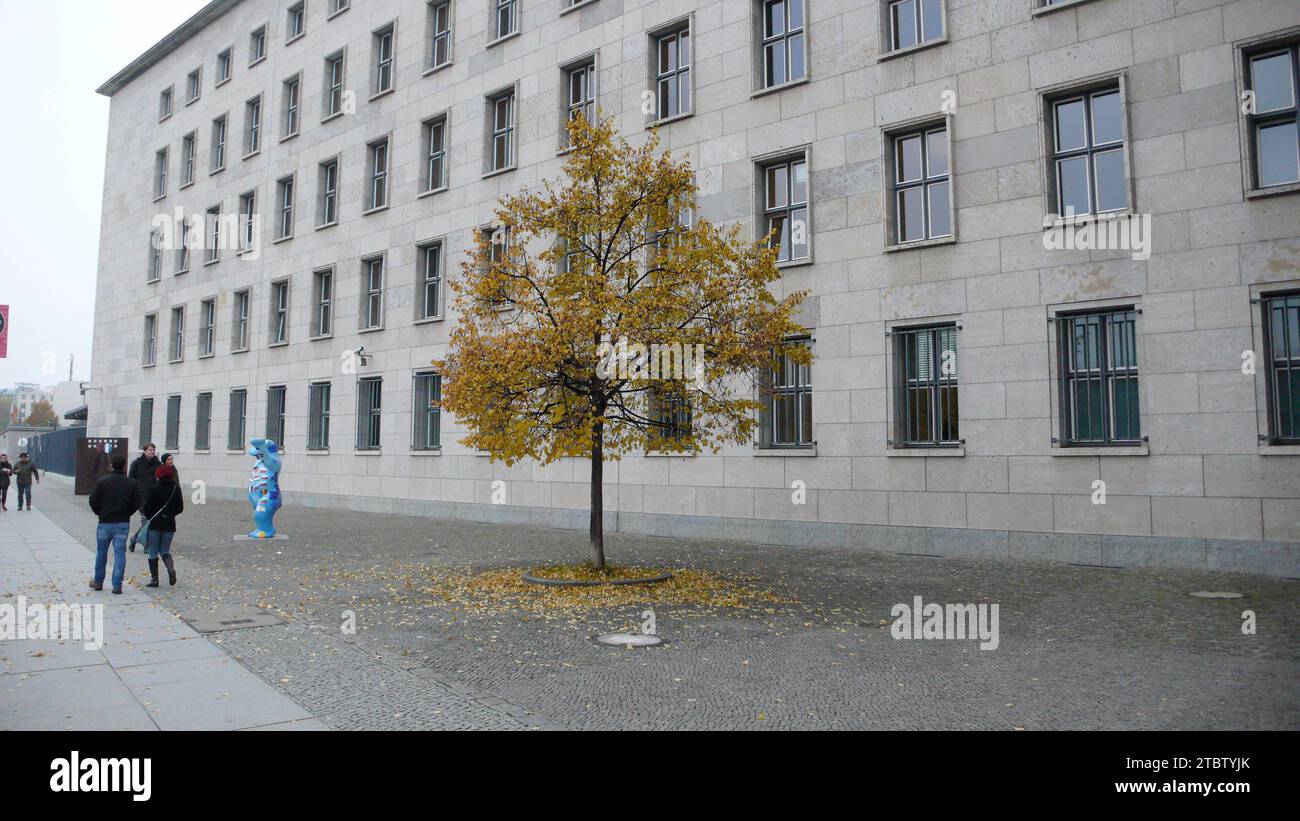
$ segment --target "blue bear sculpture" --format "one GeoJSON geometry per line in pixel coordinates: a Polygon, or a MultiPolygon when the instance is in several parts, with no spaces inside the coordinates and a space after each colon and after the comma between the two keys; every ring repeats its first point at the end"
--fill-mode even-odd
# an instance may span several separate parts
{"type": "Polygon", "coordinates": [[[251,441],[248,454],[256,459],[250,478],[248,489],[248,499],[252,507],[255,529],[247,535],[252,539],[272,539],[276,533],[273,522],[274,514],[282,507],[279,480],[281,461],[276,443],[268,439],[255,438],[251,441]]]}

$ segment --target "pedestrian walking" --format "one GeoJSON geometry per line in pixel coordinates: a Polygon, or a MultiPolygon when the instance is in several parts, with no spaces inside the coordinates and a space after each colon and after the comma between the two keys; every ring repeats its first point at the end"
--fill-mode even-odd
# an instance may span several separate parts
{"type": "MultiPolygon", "coordinates": [[[[139,456],[132,461],[126,475],[135,481],[140,491],[140,497],[142,501],[146,499],[149,491],[157,480],[155,474],[162,461],[157,457],[156,446],[152,443],[146,443],[143,447],[139,456]]],[[[144,523],[142,514],[141,527],[144,523]]]]}
{"type": "Polygon", "coordinates": [[[114,554],[112,589],[113,594],[121,594],[126,562],[126,545],[130,530],[130,519],[139,507],[141,501],[137,483],[125,475],[126,459],[124,454],[116,453],[111,456],[111,472],[98,480],[89,498],[89,506],[98,517],[98,524],[96,532],[96,554],[93,578],[90,583],[91,590],[102,590],[106,571],[108,550],[111,544],[114,554]]]}
{"type": "Polygon", "coordinates": [[[19,454],[19,461],[12,467],[18,496],[18,511],[23,510],[25,498],[28,511],[32,509],[31,487],[33,482],[40,483],[40,475],[38,467],[30,458],[28,453],[24,452],[19,454]]]}
{"type": "Polygon", "coordinates": [[[171,550],[171,546],[176,530],[176,517],[184,511],[183,496],[178,485],[175,467],[168,455],[163,463],[156,471],[156,482],[151,488],[141,507],[141,513],[147,521],[146,551],[151,579],[147,587],[159,587],[159,560],[166,566],[170,586],[177,584],[177,576],[171,550]]]}
{"type": "Polygon", "coordinates": [[[13,472],[13,467],[8,458],[7,454],[0,454],[0,511],[7,511],[7,497],[11,483],[11,479],[13,472]]]}

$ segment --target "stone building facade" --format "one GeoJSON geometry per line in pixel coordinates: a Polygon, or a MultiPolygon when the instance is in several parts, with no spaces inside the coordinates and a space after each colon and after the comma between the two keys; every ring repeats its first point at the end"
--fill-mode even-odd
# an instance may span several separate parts
{"type": "Polygon", "coordinates": [[[580,460],[506,467],[462,446],[457,421],[428,411],[453,322],[445,288],[501,195],[559,175],[567,113],[598,108],[637,140],[656,124],[665,146],[694,164],[701,218],[743,225],[752,237],[785,222],[781,288],[811,291],[803,317],[816,362],[781,379],[772,425],[761,442],[711,455],[630,457],[605,468],[608,527],[626,531],[795,545],[831,544],[916,554],[993,556],[1119,566],[1186,566],[1300,577],[1300,187],[1295,148],[1300,3],[1289,0],[593,0],[216,0],[99,89],[111,99],[94,345],[91,433],[155,441],[214,493],[239,494],[249,467],[246,440],[267,433],[283,442],[285,503],[585,527],[588,466],[580,460]],[[164,222],[197,213],[208,248],[175,249],[164,222]]]}

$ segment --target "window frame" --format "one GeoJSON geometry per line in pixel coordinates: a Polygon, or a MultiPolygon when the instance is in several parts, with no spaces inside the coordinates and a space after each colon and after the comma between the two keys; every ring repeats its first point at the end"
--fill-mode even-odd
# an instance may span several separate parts
{"type": "MultiPolygon", "coordinates": [[[[1264,198],[1300,192],[1300,179],[1262,187],[1259,178],[1259,134],[1261,122],[1265,127],[1283,125],[1294,119],[1295,127],[1300,131],[1300,25],[1288,29],[1238,41],[1233,44],[1235,76],[1239,100],[1244,102],[1239,110],[1238,122],[1241,151],[1243,188],[1246,199],[1264,198]],[[1254,92],[1253,61],[1288,51],[1291,56],[1292,106],[1259,114],[1249,113],[1244,104],[1247,92],[1254,92]]],[[[1300,144],[1300,133],[1296,138],[1300,144]]]]}
{"type": "Polygon", "coordinates": [[[953,115],[930,115],[890,126],[882,130],[882,177],[884,184],[885,226],[884,251],[889,252],[954,243],[958,238],[955,180],[953,169],[953,115]],[[918,188],[922,193],[924,235],[921,239],[905,240],[899,236],[899,205],[901,192],[918,188]],[[899,181],[899,144],[904,140],[918,137],[921,141],[922,162],[921,177],[899,181]],[[947,212],[948,234],[930,236],[933,216],[930,188],[946,184],[948,192],[947,212]],[[945,134],[945,173],[929,175],[930,157],[929,135],[940,132],[945,134]]]}
{"type": "Polygon", "coordinates": [[[440,407],[433,407],[432,403],[441,400],[441,374],[433,369],[419,369],[412,373],[412,407],[411,452],[441,452],[441,431],[442,413],[440,407]],[[422,407],[420,400],[422,397],[426,398],[422,407]],[[422,380],[425,386],[421,394],[422,380]]]}
{"type": "Polygon", "coordinates": [[[751,0],[754,53],[754,95],[760,95],[775,92],[810,82],[808,5],[807,0],[751,0]],[[779,82],[769,81],[767,55],[768,47],[781,44],[787,78],[779,82]],[[802,37],[802,51],[803,73],[800,77],[791,79],[789,75],[790,58],[792,53],[791,40],[802,37]],[[768,8],[777,3],[784,3],[783,31],[777,34],[767,34],[768,8]],[[800,7],[802,21],[798,29],[790,30],[790,9],[793,3],[800,7]]]}
{"type": "Polygon", "coordinates": [[[330,435],[330,409],[332,389],[332,380],[320,380],[308,382],[308,430],[306,450],[310,452],[328,452],[330,435]]]}
{"type": "Polygon", "coordinates": [[[302,72],[300,71],[282,81],[282,95],[284,102],[282,113],[282,132],[280,138],[281,142],[297,136],[301,133],[302,107],[302,72]]]}
{"type": "Polygon", "coordinates": [[[226,156],[228,139],[229,121],[227,112],[212,119],[212,142],[211,161],[209,173],[213,175],[222,172],[226,166],[226,156]]]}
{"type": "Polygon", "coordinates": [[[358,312],[359,332],[372,332],[384,329],[387,275],[386,252],[364,257],[360,260],[362,268],[360,280],[361,289],[360,298],[362,307],[358,312]],[[377,264],[379,272],[379,289],[374,288],[374,272],[377,264]]]}
{"type": "Polygon", "coordinates": [[[1135,303],[1120,300],[1091,306],[1062,306],[1048,313],[1052,330],[1053,403],[1057,412],[1052,445],[1064,451],[1079,449],[1123,449],[1144,448],[1148,440],[1143,419],[1146,415],[1141,385],[1141,355],[1143,346],[1140,328],[1141,307],[1135,303]],[[1101,439],[1080,439],[1072,390],[1080,381],[1097,382],[1103,411],[1101,439]],[[1073,366],[1075,348],[1072,335],[1067,338],[1065,331],[1079,320],[1088,320],[1105,318],[1097,337],[1097,367],[1079,370],[1073,366]],[[1134,384],[1133,399],[1137,430],[1137,439],[1121,439],[1114,435],[1115,413],[1113,382],[1120,379],[1134,384]],[[1112,317],[1120,316],[1132,327],[1133,363],[1121,377],[1114,378],[1110,354],[1112,346],[1112,317]],[[1089,373],[1082,379],[1072,374],[1089,373]]]}
{"type": "Polygon", "coordinates": [[[282,384],[268,385],[266,395],[267,410],[266,417],[265,438],[275,443],[279,453],[285,453],[284,440],[286,428],[287,385],[282,384]],[[274,401],[278,392],[278,404],[274,401]]]}
{"type": "Polygon", "coordinates": [[[485,95],[485,133],[484,178],[511,171],[517,169],[518,111],[518,83],[513,83],[485,95]],[[500,138],[505,138],[507,156],[505,164],[498,166],[496,162],[496,146],[500,138]],[[498,120],[498,106],[502,101],[507,103],[506,124],[501,126],[498,120]]]}
{"type": "Polygon", "coordinates": [[[196,452],[209,452],[210,448],[213,392],[209,391],[201,391],[196,396],[195,415],[195,441],[194,448],[196,452]]]}
{"type": "Polygon", "coordinates": [[[269,285],[269,306],[268,347],[278,347],[287,346],[290,341],[290,290],[291,280],[288,276],[272,281],[269,285]]]}
{"type": "Polygon", "coordinates": [[[144,314],[144,328],[142,334],[142,367],[148,368],[157,366],[157,347],[159,327],[158,312],[154,311],[144,314]]]}
{"type": "Polygon", "coordinates": [[[561,66],[560,103],[560,127],[558,135],[558,149],[561,154],[572,149],[568,131],[568,124],[574,120],[580,111],[592,125],[596,123],[599,88],[598,51],[594,51],[561,66]],[[584,97],[576,102],[573,98],[573,82],[580,74],[583,78],[584,97]]]}
{"type": "Polygon", "coordinates": [[[186,83],[186,91],[187,97],[185,105],[187,106],[196,102],[201,98],[202,88],[202,68],[201,66],[194,69],[187,74],[186,83]]]}
{"type": "Polygon", "coordinates": [[[890,413],[887,447],[891,450],[924,451],[961,450],[966,442],[961,435],[961,413],[960,364],[955,375],[950,378],[943,374],[942,333],[951,330],[953,354],[959,364],[960,356],[962,323],[954,318],[929,318],[922,320],[910,320],[892,324],[887,331],[890,351],[887,366],[891,378],[887,384],[890,413]],[[931,354],[931,377],[927,380],[908,376],[909,337],[919,338],[920,333],[928,335],[931,354]],[[912,437],[910,402],[913,392],[913,382],[917,391],[925,391],[928,395],[928,422],[931,438],[912,437]],[[950,409],[941,398],[945,388],[956,390],[956,397],[950,409]],[[947,438],[941,434],[946,424],[957,435],[947,438]],[[947,417],[946,410],[954,411],[956,417],[955,422],[947,417]]]}
{"type": "Polygon", "coordinates": [[[445,297],[446,265],[445,261],[446,245],[444,238],[437,238],[417,244],[416,280],[415,285],[417,293],[415,319],[417,323],[437,321],[445,318],[445,297]],[[428,312],[428,298],[430,285],[434,290],[437,309],[433,314],[428,312]],[[433,258],[437,260],[437,272],[433,277],[429,276],[428,263],[431,252],[435,252],[433,258]]]}
{"type": "Polygon", "coordinates": [[[286,10],[286,38],[285,45],[291,44],[305,37],[307,30],[306,26],[307,14],[306,0],[299,0],[298,2],[290,5],[286,10]]]}
{"type": "Polygon", "coordinates": [[[251,346],[252,288],[244,288],[233,292],[232,322],[231,353],[247,352],[251,346]]]}
{"type": "Polygon", "coordinates": [[[198,357],[204,358],[215,356],[215,336],[217,305],[217,298],[214,296],[200,300],[200,320],[198,346],[199,350],[198,357]]]}
{"type": "Polygon", "coordinates": [[[521,10],[519,0],[489,0],[488,12],[491,37],[485,45],[485,48],[507,40],[520,34],[522,29],[521,10]],[[508,14],[511,26],[508,30],[502,30],[501,21],[503,11],[508,14]]]}
{"type": "Polygon", "coordinates": [[[426,27],[425,45],[426,49],[424,74],[425,76],[448,66],[454,62],[453,50],[454,52],[455,9],[453,4],[454,0],[427,0],[426,27]],[[446,29],[438,29],[438,10],[446,7],[446,29]],[[445,43],[446,58],[441,62],[437,62],[439,40],[445,43]]]}
{"type": "Polygon", "coordinates": [[[368,182],[364,214],[368,214],[388,208],[390,203],[390,190],[391,152],[392,136],[389,134],[367,143],[367,172],[368,182]],[[382,168],[379,162],[382,158],[382,168]]]}
{"type": "Polygon", "coordinates": [[[318,165],[317,230],[339,224],[339,189],[341,169],[341,157],[337,155],[320,162],[318,165]],[[328,185],[331,178],[332,171],[333,186],[328,185]],[[332,214],[331,220],[325,218],[332,214]]]}
{"type": "Polygon", "coordinates": [[[158,121],[162,122],[173,116],[175,103],[174,90],[174,84],[168,86],[160,92],[158,121]]]}
{"type": "Polygon", "coordinates": [[[445,111],[424,120],[422,125],[421,149],[423,160],[422,164],[423,190],[420,195],[432,194],[445,191],[449,188],[450,169],[449,164],[449,113],[445,111]],[[436,130],[440,130],[442,137],[440,150],[434,152],[432,140],[436,130]],[[436,161],[440,164],[438,184],[434,186],[433,173],[433,166],[436,161]]]}
{"type": "Polygon", "coordinates": [[[214,87],[219,87],[230,81],[233,77],[233,46],[225,49],[219,52],[216,57],[216,65],[214,87]]]}
{"type": "Polygon", "coordinates": [[[326,339],[332,337],[334,332],[333,313],[335,290],[335,269],[332,265],[312,271],[312,316],[310,330],[310,339],[326,339]]]}
{"type": "Polygon", "coordinates": [[[262,147],[263,115],[263,95],[259,94],[245,101],[244,153],[242,159],[246,160],[260,153],[262,147]]]}
{"type": "Polygon", "coordinates": [[[246,445],[246,439],[248,412],[248,387],[233,387],[229,389],[227,431],[227,451],[244,452],[246,445]],[[239,401],[236,406],[237,397],[239,401]]]}
{"type": "Polygon", "coordinates": [[[323,79],[322,112],[321,123],[327,122],[344,114],[345,110],[347,58],[347,50],[345,46],[323,57],[325,69],[323,79]],[[335,66],[338,67],[336,80],[335,66]]]}
{"type": "Polygon", "coordinates": [[[138,441],[142,444],[152,442],[152,431],[153,415],[155,400],[153,396],[147,396],[140,399],[138,423],[138,441]]]}
{"type": "Polygon", "coordinates": [[[182,174],[178,190],[182,190],[195,183],[198,153],[197,130],[188,133],[182,137],[182,152],[180,165],[182,174]],[[190,151],[187,158],[186,150],[190,151]]]}
{"type": "Polygon", "coordinates": [[[361,376],[357,380],[356,428],[355,434],[354,450],[358,452],[373,452],[380,451],[382,447],[382,400],[383,376],[361,376]],[[373,394],[373,404],[363,405],[369,393],[373,394]],[[363,443],[363,424],[365,424],[366,437],[363,443]]]}
{"type": "Polygon", "coordinates": [[[181,417],[183,400],[181,394],[169,394],[167,398],[165,425],[165,441],[164,446],[167,451],[180,452],[180,439],[181,417]]]}
{"type": "MultiPolygon", "coordinates": [[[[764,368],[760,376],[759,400],[763,406],[759,412],[758,441],[755,446],[759,450],[809,450],[816,446],[812,398],[813,394],[812,364],[789,363],[789,367],[795,368],[796,385],[777,385],[772,381],[778,376],[772,369],[764,368]],[[777,402],[788,396],[794,399],[796,440],[788,442],[777,441],[777,402]],[[806,421],[808,438],[803,438],[806,421]],[[804,395],[808,397],[806,409],[803,399],[804,395]],[[800,379],[805,373],[807,379],[800,379]]],[[[798,344],[812,348],[813,342],[812,336],[795,336],[781,342],[781,349],[798,344]]],[[[787,355],[781,354],[781,369],[786,367],[787,355]]]]}
{"type": "Polygon", "coordinates": [[[1043,176],[1043,200],[1049,209],[1044,224],[1045,230],[1132,214],[1137,208],[1132,167],[1132,132],[1130,127],[1126,72],[1122,70],[1066,83],[1039,90],[1038,110],[1043,176]],[[1071,218],[1061,214],[1059,174],[1059,160],[1076,158],[1080,156],[1087,157],[1090,213],[1075,213],[1071,218]],[[1096,198],[1094,156],[1117,150],[1122,152],[1125,205],[1117,209],[1096,212],[1096,198]],[[1057,150],[1056,105],[1085,97],[1086,145],[1084,149],[1057,150]],[[1094,123],[1092,113],[1092,97],[1118,91],[1121,135],[1120,140],[1097,145],[1092,142],[1094,123]]]}
{"type": "Polygon", "coordinates": [[[249,60],[248,67],[252,68],[268,58],[268,50],[269,28],[267,24],[263,24],[250,30],[249,53],[249,60]]]}
{"type": "Polygon", "coordinates": [[[243,254],[257,251],[260,228],[257,207],[257,193],[255,189],[242,193],[239,198],[239,254],[243,254]]]}
{"type": "Polygon", "coordinates": [[[648,88],[654,94],[654,107],[647,115],[647,127],[654,127],[693,116],[696,99],[694,62],[696,46],[696,33],[693,14],[689,14],[667,23],[648,32],[647,64],[649,83],[648,88]],[[680,102],[683,77],[689,99],[687,105],[674,113],[666,114],[662,112],[660,84],[670,78],[677,82],[677,97],[680,102]],[[662,41],[670,38],[676,39],[677,64],[667,69],[663,68],[660,61],[660,45],[662,41]],[[687,59],[684,66],[681,60],[681,38],[684,33],[687,39],[687,59]]]}
{"type": "Polygon", "coordinates": [[[396,48],[397,19],[395,19],[372,31],[371,93],[369,99],[373,100],[396,91],[396,48]],[[388,44],[388,57],[384,58],[383,45],[386,36],[388,44]],[[387,68],[387,85],[383,85],[384,72],[387,68]]]}
{"type": "Polygon", "coordinates": [[[788,225],[794,226],[794,214],[802,209],[807,227],[806,246],[807,252],[804,256],[781,259],[779,250],[776,262],[777,268],[784,268],[812,264],[814,260],[814,232],[812,220],[813,206],[811,146],[804,146],[756,158],[755,163],[757,206],[757,227],[754,238],[758,240],[767,235],[771,228],[771,220],[780,215],[788,225]],[[785,180],[786,202],[785,206],[769,206],[768,171],[785,167],[785,180]],[[805,200],[796,202],[794,198],[794,169],[797,164],[803,164],[805,171],[805,200]]]}
{"type": "Polygon", "coordinates": [[[291,174],[277,180],[276,184],[277,194],[277,233],[276,242],[293,239],[295,233],[296,211],[296,174],[291,174]]]}
{"type": "Polygon", "coordinates": [[[169,330],[169,364],[184,362],[185,350],[185,333],[186,305],[172,305],[170,311],[171,322],[169,330]]]}
{"type": "MultiPolygon", "coordinates": [[[[1291,447],[1300,446],[1300,412],[1293,407],[1289,412],[1292,436],[1284,435],[1277,385],[1279,369],[1290,375],[1300,374],[1300,340],[1284,339],[1288,346],[1285,358],[1287,363],[1283,368],[1277,368],[1278,356],[1274,349],[1273,302],[1283,301],[1282,310],[1286,313],[1293,311],[1300,312],[1300,288],[1284,288],[1279,290],[1262,291],[1254,301],[1258,302],[1260,311],[1262,344],[1261,349],[1265,379],[1265,402],[1264,413],[1266,420],[1265,432],[1260,438],[1263,445],[1270,447],[1291,447]]],[[[1293,399],[1293,404],[1300,408],[1300,402],[1293,399]]]]}

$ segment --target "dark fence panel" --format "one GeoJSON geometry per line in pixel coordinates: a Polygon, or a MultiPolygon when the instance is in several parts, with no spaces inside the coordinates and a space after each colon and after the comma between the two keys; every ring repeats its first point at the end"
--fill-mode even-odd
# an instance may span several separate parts
{"type": "Polygon", "coordinates": [[[31,436],[26,449],[40,470],[71,477],[75,476],[77,440],[86,436],[86,427],[69,427],[31,436]]]}

